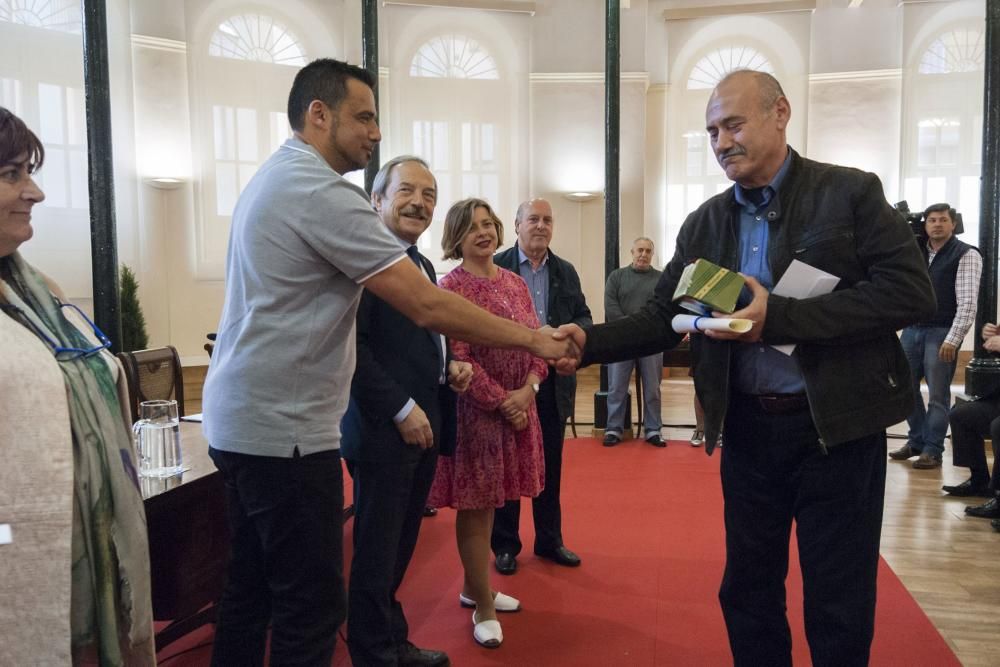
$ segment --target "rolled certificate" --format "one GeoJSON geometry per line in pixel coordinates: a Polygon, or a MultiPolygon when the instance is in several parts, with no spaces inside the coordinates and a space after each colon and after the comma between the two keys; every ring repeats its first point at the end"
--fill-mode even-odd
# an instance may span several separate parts
{"type": "Polygon", "coordinates": [[[675,315],[672,321],[672,329],[678,333],[688,333],[703,332],[707,330],[730,331],[738,333],[745,333],[752,328],[753,323],[750,319],[734,318],[715,318],[692,315],[675,315]]]}

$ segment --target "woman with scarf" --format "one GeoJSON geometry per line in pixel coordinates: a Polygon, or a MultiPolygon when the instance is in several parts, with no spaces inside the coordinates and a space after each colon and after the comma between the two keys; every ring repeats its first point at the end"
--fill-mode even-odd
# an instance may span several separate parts
{"type": "Polygon", "coordinates": [[[150,590],[149,562],[144,509],[137,481],[123,373],[114,356],[107,351],[110,342],[81,311],[61,298],[59,290],[19,255],[18,248],[32,237],[31,210],[45,197],[32,178],[44,159],[44,147],[21,119],[0,106],[0,453],[0,564],[0,664],[55,664],[155,665],[150,590]]]}

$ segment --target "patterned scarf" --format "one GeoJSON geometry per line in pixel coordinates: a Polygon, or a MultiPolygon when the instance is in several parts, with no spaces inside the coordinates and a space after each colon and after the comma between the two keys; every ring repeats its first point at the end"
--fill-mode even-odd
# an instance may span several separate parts
{"type": "MultiPolygon", "coordinates": [[[[106,350],[59,364],[65,382],[73,444],[74,468],[71,617],[73,656],[85,659],[95,654],[101,665],[154,664],[149,560],[144,507],[134,467],[131,435],[123,421],[113,371],[114,360],[106,350]]],[[[0,299],[20,309],[18,314],[61,346],[88,349],[95,345],[65,316],[57,298],[50,292],[43,279],[18,253],[0,259],[0,299]]]]}

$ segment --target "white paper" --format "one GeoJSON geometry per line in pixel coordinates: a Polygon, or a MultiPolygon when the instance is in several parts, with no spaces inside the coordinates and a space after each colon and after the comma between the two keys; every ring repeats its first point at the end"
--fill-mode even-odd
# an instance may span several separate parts
{"type": "Polygon", "coordinates": [[[675,315],[672,320],[672,329],[678,333],[699,333],[707,330],[728,331],[744,333],[752,328],[752,321],[748,319],[734,318],[714,318],[689,315],[675,315]]]}
{"type": "MultiPolygon", "coordinates": [[[[834,275],[797,260],[793,260],[772,291],[774,295],[778,296],[801,299],[822,295],[832,292],[841,279],[834,275]]],[[[795,344],[785,344],[783,345],[772,345],[771,347],[787,355],[791,355],[795,348],[795,344]]]]}
{"type": "Polygon", "coordinates": [[[181,418],[182,421],[195,422],[199,423],[203,421],[203,417],[202,413],[196,413],[194,414],[187,415],[181,418]]]}
{"type": "Polygon", "coordinates": [[[0,545],[11,544],[12,542],[12,530],[10,524],[0,524],[0,545]]]}

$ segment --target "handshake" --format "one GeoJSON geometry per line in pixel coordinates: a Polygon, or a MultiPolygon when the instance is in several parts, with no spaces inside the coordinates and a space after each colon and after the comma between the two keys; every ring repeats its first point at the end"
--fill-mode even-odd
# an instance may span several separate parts
{"type": "Polygon", "coordinates": [[[556,368],[557,372],[561,375],[573,375],[579,366],[586,343],[586,334],[577,324],[566,324],[556,328],[545,326],[537,330],[539,334],[531,350],[534,355],[545,360],[556,368]]]}

